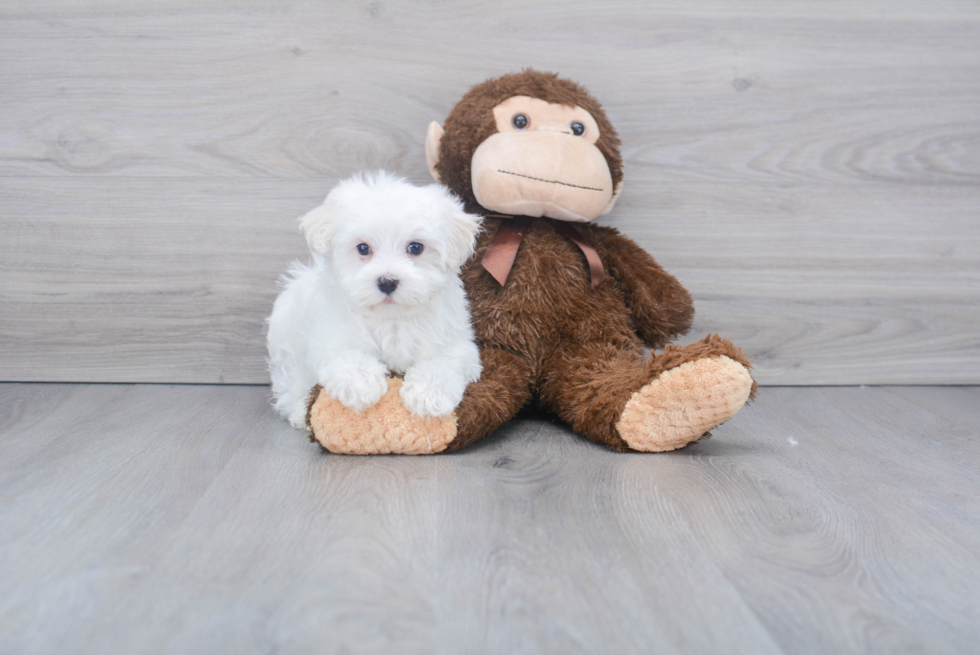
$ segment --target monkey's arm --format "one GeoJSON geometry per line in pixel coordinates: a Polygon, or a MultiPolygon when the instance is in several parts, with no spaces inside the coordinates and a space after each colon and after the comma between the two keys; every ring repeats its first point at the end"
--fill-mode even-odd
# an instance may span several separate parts
{"type": "Polygon", "coordinates": [[[623,293],[635,322],[638,333],[648,347],[661,347],[673,338],[688,331],[691,326],[694,314],[693,300],[686,289],[671,275],[662,269],[650,255],[631,240],[623,236],[614,228],[590,225],[589,230],[593,245],[602,261],[607,274],[613,278],[623,293]]]}

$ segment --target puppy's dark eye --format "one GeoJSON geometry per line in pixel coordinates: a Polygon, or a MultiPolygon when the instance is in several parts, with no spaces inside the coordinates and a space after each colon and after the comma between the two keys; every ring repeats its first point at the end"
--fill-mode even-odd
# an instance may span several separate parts
{"type": "Polygon", "coordinates": [[[512,119],[512,123],[514,127],[520,130],[526,129],[529,125],[530,122],[528,117],[523,114],[516,114],[512,119]]]}
{"type": "Polygon", "coordinates": [[[574,135],[578,136],[582,136],[585,131],[585,127],[583,123],[577,121],[573,121],[570,125],[571,130],[574,135]]]}
{"type": "Polygon", "coordinates": [[[424,245],[418,242],[411,242],[407,248],[407,252],[414,256],[420,255],[424,249],[424,245]]]}
{"type": "Polygon", "coordinates": [[[364,243],[356,245],[357,252],[362,256],[366,256],[371,254],[371,247],[364,243]]]}

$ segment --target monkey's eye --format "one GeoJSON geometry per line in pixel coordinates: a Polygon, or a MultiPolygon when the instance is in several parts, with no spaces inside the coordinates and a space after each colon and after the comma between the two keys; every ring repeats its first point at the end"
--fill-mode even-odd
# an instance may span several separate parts
{"type": "Polygon", "coordinates": [[[581,136],[585,133],[585,128],[584,124],[578,121],[575,121],[570,124],[571,132],[576,136],[581,136]]]}
{"type": "Polygon", "coordinates": [[[407,251],[410,255],[417,256],[421,254],[424,249],[424,245],[418,242],[412,242],[407,246],[407,251]]]}
{"type": "Polygon", "coordinates": [[[512,119],[512,123],[514,127],[520,130],[524,130],[529,126],[530,120],[526,115],[522,114],[516,114],[512,119]]]}
{"type": "Polygon", "coordinates": [[[360,243],[356,247],[358,254],[362,256],[366,256],[371,254],[371,250],[370,246],[365,243],[360,243]]]}

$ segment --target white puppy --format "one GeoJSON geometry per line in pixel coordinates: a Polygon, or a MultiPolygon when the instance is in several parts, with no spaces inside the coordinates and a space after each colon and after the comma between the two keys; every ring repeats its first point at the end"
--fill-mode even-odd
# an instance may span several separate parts
{"type": "Polygon", "coordinates": [[[384,172],[350,178],[335,186],[322,205],[299,219],[313,256],[312,266],[294,264],[273,307],[268,334],[269,363],[276,409],[296,427],[305,427],[308,393],[319,383],[326,393],[356,412],[373,406],[386,393],[388,370],[405,375],[400,397],[408,410],[421,417],[447,415],[459,404],[467,384],[479,379],[481,363],[458,270],[472,253],[481,219],[464,212],[461,202],[440,185],[417,187],[384,172]]]}

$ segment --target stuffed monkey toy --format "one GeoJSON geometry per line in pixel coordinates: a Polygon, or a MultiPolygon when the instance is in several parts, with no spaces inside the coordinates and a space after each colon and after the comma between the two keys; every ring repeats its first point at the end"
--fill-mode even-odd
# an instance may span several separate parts
{"type": "Polygon", "coordinates": [[[483,368],[481,378],[467,388],[461,403],[450,417],[421,419],[408,413],[398,400],[396,379],[381,402],[358,415],[316,389],[312,391],[309,415],[311,438],[333,453],[428,453],[458,450],[493,432],[531,403],[557,415],[581,435],[617,451],[665,452],[689,445],[732,416],[752,397],[756,388],[747,358],[730,342],[715,335],[683,347],[667,343],[690,328],[694,311],[691,295],[644,250],[614,229],[591,223],[612,209],[622,189],[623,171],[619,139],[598,102],[579,85],[551,74],[527,70],[483,82],[467,92],[447,117],[444,130],[434,121],[427,132],[426,157],[432,176],[464,200],[468,211],[484,215],[484,229],[474,254],[461,273],[469,301],[483,368]],[[646,358],[643,345],[663,351],[646,358]]]}

